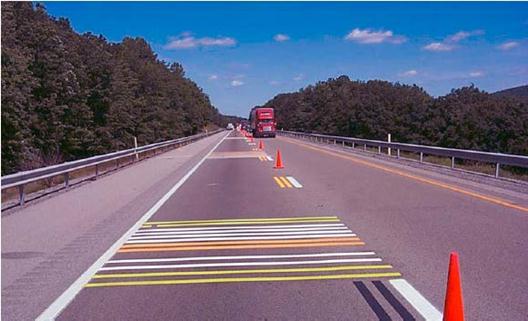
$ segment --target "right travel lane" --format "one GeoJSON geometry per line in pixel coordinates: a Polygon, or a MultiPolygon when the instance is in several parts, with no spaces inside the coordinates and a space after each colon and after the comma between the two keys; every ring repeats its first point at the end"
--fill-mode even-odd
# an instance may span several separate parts
{"type": "MultiPolygon", "coordinates": [[[[414,319],[421,319],[386,280],[390,278],[400,278],[400,272],[355,234],[354,227],[342,223],[339,215],[328,214],[328,209],[318,206],[320,200],[307,198],[302,188],[280,187],[271,177],[290,177],[288,171],[273,171],[271,162],[264,162],[255,157],[239,158],[244,140],[225,140],[227,148],[217,150],[222,153],[237,152],[236,157],[215,158],[215,152],[203,165],[161,209],[120,250],[77,297],[61,316],[63,320],[80,319],[90,311],[92,317],[99,319],[123,318],[130,319],[200,319],[241,320],[256,319],[285,320],[357,319],[362,320],[398,318],[402,315],[415,315],[414,319]]],[[[245,143],[249,153],[253,149],[245,143]]]]}

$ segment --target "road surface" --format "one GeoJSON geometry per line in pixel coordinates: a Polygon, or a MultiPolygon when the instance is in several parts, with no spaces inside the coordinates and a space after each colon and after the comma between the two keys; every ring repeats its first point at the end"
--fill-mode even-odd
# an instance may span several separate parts
{"type": "Polygon", "coordinates": [[[162,197],[129,231],[116,237],[121,237],[81,278],[81,287],[73,285],[42,314],[42,318],[57,315],[57,320],[408,320],[441,319],[447,274],[448,254],[454,250],[459,253],[467,320],[528,320],[528,250],[528,205],[525,198],[508,198],[487,188],[426,175],[417,171],[288,138],[264,139],[264,150],[257,149],[259,140],[249,141],[237,131],[225,133],[203,158],[162,197]],[[274,169],[277,148],[281,151],[285,169],[274,169]]]}

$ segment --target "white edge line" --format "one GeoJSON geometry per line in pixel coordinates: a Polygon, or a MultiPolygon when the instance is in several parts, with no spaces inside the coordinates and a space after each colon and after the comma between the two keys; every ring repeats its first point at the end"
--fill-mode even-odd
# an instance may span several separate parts
{"type": "Polygon", "coordinates": [[[442,321],[442,314],[409,283],[404,279],[392,279],[394,280],[389,280],[390,284],[417,310],[427,321],[442,321]]]}
{"type": "Polygon", "coordinates": [[[214,256],[192,257],[161,258],[133,259],[128,259],[110,260],[105,264],[137,263],[162,262],[198,261],[219,260],[229,260],[252,259],[260,259],[283,258],[293,258],[318,257],[362,256],[376,255],[372,250],[367,252],[347,252],[325,253],[301,254],[269,255],[253,255],[231,256],[214,256]]]}
{"type": "Polygon", "coordinates": [[[382,258],[359,258],[357,259],[339,259],[323,260],[301,261],[271,261],[249,262],[208,263],[196,264],[185,264],[163,265],[144,265],[122,266],[103,267],[99,271],[124,270],[137,270],[160,269],[194,268],[197,267],[218,267],[241,266],[268,266],[299,265],[325,264],[344,263],[351,263],[374,262],[381,262],[382,258]]]}
{"type": "Polygon", "coordinates": [[[293,186],[297,188],[301,188],[303,187],[295,178],[291,176],[287,176],[286,178],[288,179],[293,186]]]}
{"type": "Polygon", "coordinates": [[[210,155],[225,139],[232,132],[229,132],[193,167],[157,202],[122,236],[96,261],[73,283],[45,310],[34,320],[39,321],[47,321],[54,320],[62,311],[75,297],[105,263],[109,260],[134,232],[140,228],[185,182],[199,167],[210,155]]]}

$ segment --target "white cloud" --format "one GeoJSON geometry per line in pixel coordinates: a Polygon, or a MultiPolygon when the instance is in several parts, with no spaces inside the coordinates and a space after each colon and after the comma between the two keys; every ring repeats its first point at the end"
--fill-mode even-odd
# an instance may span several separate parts
{"type": "Polygon", "coordinates": [[[508,41],[503,43],[497,47],[498,49],[503,50],[505,51],[510,50],[519,46],[520,44],[518,42],[514,41],[508,41]]]}
{"type": "Polygon", "coordinates": [[[278,42],[283,42],[291,39],[290,38],[288,35],[284,34],[278,34],[274,36],[273,39],[278,42]]]}
{"type": "Polygon", "coordinates": [[[407,71],[406,71],[400,74],[400,76],[407,77],[413,77],[417,75],[419,73],[415,70],[409,70],[407,71]]]}
{"type": "Polygon", "coordinates": [[[363,29],[355,28],[349,33],[345,36],[345,40],[352,41],[359,43],[366,44],[377,44],[385,42],[396,44],[400,44],[406,41],[405,37],[398,35],[394,35],[393,31],[389,30],[386,31],[382,30],[376,31],[369,29],[363,29]]]}
{"type": "Polygon", "coordinates": [[[453,47],[455,46],[440,42],[433,42],[423,47],[423,49],[430,51],[440,52],[441,51],[451,51],[455,48],[453,47]]]}
{"type": "Polygon", "coordinates": [[[230,84],[231,84],[232,87],[236,87],[244,85],[244,82],[240,80],[232,80],[230,84]]]}
{"type": "Polygon", "coordinates": [[[460,31],[454,34],[447,37],[446,40],[448,42],[453,42],[455,43],[470,37],[473,36],[485,34],[483,30],[474,30],[472,31],[460,31]]]}
{"type": "Polygon", "coordinates": [[[270,85],[275,86],[279,85],[281,83],[279,81],[273,80],[269,82],[270,85]]]}
{"type": "Polygon", "coordinates": [[[469,73],[469,76],[473,78],[481,77],[485,75],[486,74],[482,71],[478,70],[477,71],[473,71],[469,73]]]}
{"type": "Polygon", "coordinates": [[[214,74],[211,75],[207,78],[210,80],[217,80],[218,79],[218,75],[214,74]]]}
{"type": "Polygon", "coordinates": [[[303,79],[304,77],[305,76],[301,73],[302,74],[299,74],[292,79],[295,81],[299,81],[303,79]]]}
{"type": "Polygon", "coordinates": [[[180,36],[171,38],[168,43],[163,48],[168,50],[181,49],[187,49],[199,47],[222,46],[231,46],[236,45],[236,41],[234,38],[226,37],[211,38],[211,37],[196,38],[192,36],[186,32],[180,36]]]}

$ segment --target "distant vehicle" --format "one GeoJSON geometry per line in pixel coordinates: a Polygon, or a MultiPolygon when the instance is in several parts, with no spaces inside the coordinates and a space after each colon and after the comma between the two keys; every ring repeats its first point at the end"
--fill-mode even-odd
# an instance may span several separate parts
{"type": "Polygon", "coordinates": [[[252,133],[254,137],[275,137],[276,124],[274,117],[274,109],[272,108],[255,107],[251,110],[250,117],[250,124],[252,133]]]}
{"type": "Polygon", "coordinates": [[[234,125],[232,123],[228,123],[226,128],[229,130],[233,130],[234,129],[234,125]]]}

